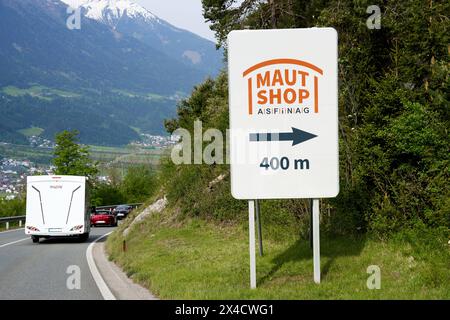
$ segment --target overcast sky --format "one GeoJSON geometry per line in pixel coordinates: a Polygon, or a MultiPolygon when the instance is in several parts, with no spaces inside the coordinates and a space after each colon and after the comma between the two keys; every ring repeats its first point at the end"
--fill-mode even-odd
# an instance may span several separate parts
{"type": "Polygon", "coordinates": [[[202,13],[202,9],[201,0],[135,0],[135,1],[149,10],[156,15],[177,27],[188,30],[210,40],[215,42],[214,33],[210,30],[208,25],[204,20],[202,13]]]}

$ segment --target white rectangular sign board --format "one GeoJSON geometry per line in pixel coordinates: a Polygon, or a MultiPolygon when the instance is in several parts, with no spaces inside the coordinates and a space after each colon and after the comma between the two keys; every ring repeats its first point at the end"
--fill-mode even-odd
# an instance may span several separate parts
{"type": "Polygon", "coordinates": [[[339,191],[338,133],[337,33],[333,28],[312,28],[310,29],[254,30],[233,31],[229,34],[228,41],[230,128],[231,187],[233,196],[238,199],[326,198],[336,196],[339,191]]]}

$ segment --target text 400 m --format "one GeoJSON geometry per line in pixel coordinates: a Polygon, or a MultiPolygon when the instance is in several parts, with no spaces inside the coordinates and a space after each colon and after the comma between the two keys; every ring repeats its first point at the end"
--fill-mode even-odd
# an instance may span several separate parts
{"type": "Polygon", "coordinates": [[[296,170],[309,170],[310,168],[310,163],[308,159],[295,159],[295,160],[291,162],[288,157],[276,157],[268,158],[270,157],[265,157],[260,164],[260,167],[265,169],[266,170],[287,170],[291,167],[291,163],[292,163],[292,167],[296,170]]]}

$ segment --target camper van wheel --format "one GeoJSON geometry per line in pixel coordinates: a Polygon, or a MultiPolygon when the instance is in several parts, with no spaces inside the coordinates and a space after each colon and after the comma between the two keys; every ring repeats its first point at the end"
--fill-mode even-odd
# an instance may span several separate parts
{"type": "Polygon", "coordinates": [[[31,238],[33,243],[39,243],[39,237],[37,236],[33,236],[35,235],[31,236],[31,238]]]}
{"type": "Polygon", "coordinates": [[[89,236],[89,233],[85,233],[79,236],[79,241],[84,242],[87,240],[88,240],[89,236]]]}

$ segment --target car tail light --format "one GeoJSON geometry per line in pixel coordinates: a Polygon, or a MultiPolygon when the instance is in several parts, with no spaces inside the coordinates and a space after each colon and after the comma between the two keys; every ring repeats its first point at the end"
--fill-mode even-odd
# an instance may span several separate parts
{"type": "Polygon", "coordinates": [[[74,226],[74,227],[69,230],[71,231],[75,231],[79,230],[83,228],[83,225],[76,225],[78,226],[74,226]]]}
{"type": "Polygon", "coordinates": [[[39,232],[40,230],[38,228],[31,226],[27,226],[26,228],[31,231],[35,231],[39,232]]]}

